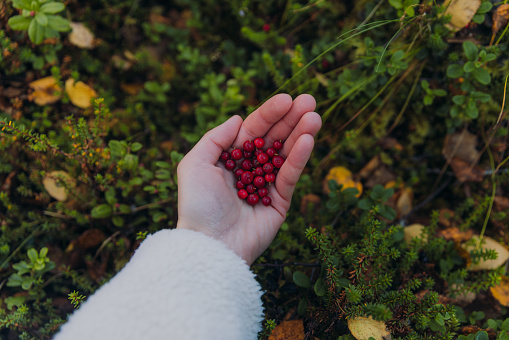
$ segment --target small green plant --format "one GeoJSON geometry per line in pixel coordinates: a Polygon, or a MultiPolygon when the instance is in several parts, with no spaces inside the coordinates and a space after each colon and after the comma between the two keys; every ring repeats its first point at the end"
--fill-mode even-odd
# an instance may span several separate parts
{"type": "Polygon", "coordinates": [[[78,294],[80,293],[76,291],[72,291],[74,292],[68,294],[68,298],[71,302],[74,307],[74,308],[78,309],[81,304],[86,298],[86,296],[78,294]]]}
{"type": "Polygon", "coordinates": [[[22,10],[22,14],[11,17],[8,22],[9,27],[14,30],[28,30],[28,35],[31,41],[36,44],[40,44],[44,39],[57,37],[59,32],[65,32],[70,30],[69,20],[55,14],[65,10],[65,5],[61,2],[42,0],[12,0],[14,8],[22,10]]]}

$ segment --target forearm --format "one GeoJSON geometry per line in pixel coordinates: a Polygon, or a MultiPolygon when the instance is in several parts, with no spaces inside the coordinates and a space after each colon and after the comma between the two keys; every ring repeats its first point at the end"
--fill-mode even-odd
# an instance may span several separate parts
{"type": "Polygon", "coordinates": [[[198,232],[186,230],[163,230],[147,238],[124,269],[88,299],[63,327],[55,339],[166,339],[256,339],[262,318],[261,295],[260,288],[248,266],[234,253],[221,243],[198,232]]]}

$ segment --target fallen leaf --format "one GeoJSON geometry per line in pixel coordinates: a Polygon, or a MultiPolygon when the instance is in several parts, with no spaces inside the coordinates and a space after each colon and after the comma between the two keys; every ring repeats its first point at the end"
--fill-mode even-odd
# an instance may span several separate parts
{"type": "Polygon", "coordinates": [[[462,231],[457,227],[451,227],[446,229],[440,230],[437,232],[437,236],[445,239],[454,241],[458,243],[467,241],[473,237],[473,232],[472,230],[468,230],[464,232],[462,231]]]}
{"type": "Polygon", "coordinates": [[[91,99],[97,97],[97,92],[89,86],[81,81],[75,83],[74,79],[70,78],[65,82],[65,90],[69,97],[71,102],[76,106],[84,109],[91,106],[91,99]]]}
{"type": "Polygon", "coordinates": [[[449,209],[443,208],[439,210],[439,223],[445,227],[451,227],[452,225],[451,219],[453,218],[455,214],[454,211],[453,211],[449,209]]]}
{"type": "Polygon", "coordinates": [[[98,229],[89,229],[80,235],[77,239],[72,241],[66,249],[66,253],[76,249],[83,250],[95,247],[102,243],[106,237],[102,231],[98,229]]]}
{"type": "MultiPolygon", "coordinates": [[[[496,259],[490,260],[480,260],[479,263],[475,264],[472,263],[467,269],[471,271],[475,271],[496,269],[503,265],[509,258],[509,251],[501,244],[495,240],[484,235],[482,244],[480,245],[480,249],[485,250],[491,249],[496,251],[498,255],[496,259]]],[[[469,252],[475,249],[476,245],[480,239],[477,236],[471,239],[475,241],[474,245],[470,243],[463,246],[469,252]]]]}
{"type": "Polygon", "coordinates": [[[125,93],[135,96],[133,95],[137,95],[144,87],[144,86],[145,85],[136,83],[132,84],[129,84],[121,83],[120,87],[125,93]]]}
{"type": "Polygon", "coordinates": [[[302,215],[307,215],[309,207],[315,211],[319,203],[320,204],[321,200],[319,196],[314,194],[305,194],[301,200],[300,211],[302,215]]]}
{"type": "Polygon", "coordinates": [[[329,187],[328,183],[331,179],[335,181],[342,186],[341,191],[347,188],[355,188],[358,190],[358,194],[354,195],[357,197],[360,197],[362,193],[363,189],[362,185],[359,181],[355,181],[352,177],[351,171],[346,168],[342,166],[338,166],[330,169],[328,173],[323,182],[323,189],[325,193],[329,193],[329,187]]]}
{"type": "Polygon", "coordinates": [[[443,3],[447,8],[444,15],[451,15],[451,20],[445,26],[452,31],[455,32],[459,31],[470,23],[481,4],[481,0],[448,0],[443,3]]]}
{"type": "Polygon", "coordinates": [[[359,340],[367,340],[372,337],[376,340],[388,340],[392,338],[384,322],[375,320],[371,317],[367,318],[363,317],[357,317],[348,320],[348,327],[354,337],[359,340]]]}
{"type": "MultiPolygon", "coordinates": [[[[458,303],[460,304],[467,305],[471,303],[476,299],[477,295],[477,294],[471,291],[465,291],[467,292],[459,293],[455,293],[455,297],[453,299],[454,303],[458,303]]],[[[453,283],[450,288],[451,291],[458,291],[464,286],[459,284],[453,283]]]]}
{"type": "Polygon", "coordinates": [[[43,180],[43,185],[46,190],[50,196],[59,201],[65,201],[68,196],[68,188],[74,188],[76,183],[74,179],[68,173],[64,171],[59,170],[57,171],[52,171],[46,174],[45,178],[43,180]],[[64,182],[65,184],[61,183],[64,182]]]}
{"type": "Polygon", "coordinates": [[[405,188],[403,189],[402,189],[396,203],[396,208],[397,216],[399,217],[407,215],[412,209],[413,193],[412,189],[410,188],[405,188]]]}
{"type": "Polygon", "coordinates": [[[509,277],[508,277],[504,275],[500,278],[502,279],[500,283],[492,287],[490,287],[490,291],[495,299],[502,305],[506,307],[509,307],[509,277]]]}
{"type": "Polygon", "coordinates": [[[454,173],[460,182],[482,182],[484,175],[484,171],[478,166],[473,167],[468,163],[458,158],[453,158],[450,163],[452,169],[454,173]]]}
{"type": "Polygon", "coordinates": [[[374,157],[358,172],[359,177],[363,179],[367,179],[375,170],[375,169],[379,167],[381,163],[380,156],[378,155],[374,157]]]}
{"type": "Polygon", "coordinates": [[[367,181],[365,182],[365,186],[369,188],[373,188],[376,184],[386,185],[385,184],[396,179],[396,175],[392,172],[388,166],[384,164],[382,164],[374,170],[371,174],[367,181]]]}
{"type": "Polygon", "coordinates": [[[472,163],[476,161],[479,157],[480,152],[476,149],[477,141],[477,135],[472,134],[465,130],[466,131],[461,132],[457,132],[453,134],[447,135],[444,141],[442,150],[442,154],[448,161],[455,157],[459,159],[468,163],[472,163]]]}
{"type": "Polygon", "coordinates": [[[28,96],[29,100],[33,100],[37,105],[43,106],[48,104],[52,104],[58,101],[61,97],[61,93],[62,89],[58,85],[54,77],[49,76],[29,83],[29,87],[31,87],[34,91],[28,96]]]}
{"type": "Polygon", "coordinates": [[[506,26],[509,21],[509,4],[501,4],[496,10],[493,14],[493,18],[492,33],[495,35],[502,27],[506,26]]]}
{"type": "MultiPolygon", "coordinates": [[[[421,224],[413,224],[409,226],[408,226],[403,229],[404,233],[404,239],[407,245],[411,245],[410,244],[413,238],[415,238],[420,237],[423,232],[424,228],[425,227],[421,224]]],[[[426,243],[428,242],[427,238],[422,240],[424,241],[422,242],[426,243]]]]}
{"type": "Polygon", "coordinates": [[[274,329],[268,339],[271,340],[301,340],[305,339],[305,336],[303,322],[302,320],[291,320],[289,321],[283,321],[278,325],[274,329]]]}
{"type": "Polygon", "coordinates": [[[70,23],[72,30],[69,36],[69,41],[74,45],[81,48],[88,49],[92,49],[94,46],[93,42],[94,40],[94,35],[86,26],[81,23],[70,23]]]}

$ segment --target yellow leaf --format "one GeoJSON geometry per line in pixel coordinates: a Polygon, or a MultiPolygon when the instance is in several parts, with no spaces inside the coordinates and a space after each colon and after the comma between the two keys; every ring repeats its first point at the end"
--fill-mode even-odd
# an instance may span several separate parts
{"type": "Polygon", "coordinates": [[[65,83],[65,90],[69,97],[71,102],[76,106],[84,109],[91,106],[91,99],[96,98],[97,96],[96,92],[89,86],[81,81],[75,83],[74,79],[70,78],[65,83]]]}
{"type": "Polygon", "coordinates": [[[449,23],[445,25],[449,30],[456,32],[460,30],[469,24],[480,6],[482,0],[447,0],[444,4],[447,8],[444,15],[451,15],[451,19],[449,23]]]}
{"type": "Polygon", "coordinates": [[[78,47],[83,48],[90,49],[94,47],[93,41],[94,37],[93,33],[85,26],[81,23],[72,23],[70,24],[72,31],[69,35],[69,41],[74,45],[78,47]]]}
{"type": "Polygon", "coordinates": [[[490,288],[490,290],[493,296],[500,304],[504,306],[509,307],[509,278],[506,276],[502,276],[502,279],[500,283],[495,286],[490,288]]]}
{"type": "Polygon", "coordinates": [[[305,339],[304,328],[302,320],[292,320],[290,321],[282,321],[272,332],[268,339],[271,340],[301,340],[305,339]]]}
{"type": "Polygon", "coordinates": [[[48,173],[43,180],[43,185],[46,190],[50,196],[59,201],[65,201],[68,196],[68,188],[75,188],[75,181],[67,172],[63,171],[53,171],[48,173]]]}
{"type": "Polygon", "coordinates": [[[61,97],[61,89],[56,82],[55,78],[49,76],[29,83],[29,87],[31,87],[34,91],[29,97],[29,99],[34,101],[36,104],[41,106],[54,103],[58,101],[61,97]]]}
{"type": "Polygon", "coordinates": [[[346,168],[342,166],[338,166],[330,169],[329,172],[325,178],[323,185],[323,190],[327,193],[329,193],[329,188],[328,183],[331,179],[335,181],[342,186],[342,190],[349,188],[356,188],[359,192],[355,197],[360,197],[362,193],[363,189],[362,185],[359,181],[355,181],[352,177],[351,171],[346,168]]]}
{"type": "Polygon", "coordinates": [[[375,320],[371,317],[367,318],[363,317],[357,317],[352,319],[348,320],[348,327],[354,337],[359,340],[367,340],[371,337],[377,340],[387,340],[392,339],[390,333],[387,328],[384,322],[375,320]]]}
{"type": "Polygon", "coordinates": [[[405,216],[406,215],[412,210],[413,192],[411,188],[405,188],[401,190],[401,193],[398,198],[396,204],[396,210],[399,217],[405,216]]]}
{"type": "MultiPolygon", "coordinates": [[[[424,228],[425,227],[421,224],[413,224],[409,226],[408,226],[403,229],[404,233],[404,239],[408,246],[410,244],[412,239],[418,237],[420,237],[423,232],[424,228]]],[[[423,242],[427,244],[427,239],[424,239],[423,242]]]]}
{"type": "MultiPolygon", "coordinates": [[[[468,270],[472,271],[489,270],[496,269],[503,265],[509,258],[509,251],[501,244],[495,240],[489,237],[483,236],[483,242],[479,248],[483,250],[495,250],[498,255],[496,259],[492,260],[482,260],[477,264],[472,263],[468,268],[468,270]]],[[[474,250],[479,240],[478,236],[471,239],[475,241],[474,245],[470,243],[464,246],[465,250],[470,251],[474,250]]]]}

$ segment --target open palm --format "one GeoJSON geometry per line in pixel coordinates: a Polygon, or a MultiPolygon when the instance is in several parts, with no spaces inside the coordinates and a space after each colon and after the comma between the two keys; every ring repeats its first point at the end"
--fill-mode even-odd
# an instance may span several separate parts
{"type": "Polygon", "coordinates": [[[234,116],[226,122],[205,134],[197,144],[184,158],[178,166],[178,209],[179,215],[178,228],[185,228],[199,231],[223,242],[250,264],[270,245],[286,216],[296,184],[311,154],[314,144],[314,137],[321,126],[321,117],[314,111],[316,103],[311,95],[301,95],[293,101],[289,95],[279,94],[270,99],[243,121],[239,116],[234,116]],[[274,185],[269,185],[269,195],[272,199],[272,204],[268,207],[259,204],[253,207],[238,198],[233,172],[225,169],[222,163],[218,161],[221,152],[232,147],[241,148],[246,140],[253,140],[257,137],[263,137],[267,144],[271,145],[274,140],[282,140],[285,144],[280,152],[286,159],[278,174],[274,185]]]}

